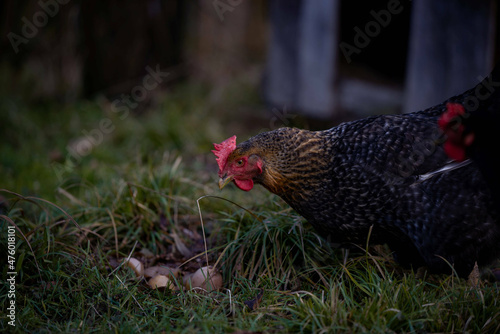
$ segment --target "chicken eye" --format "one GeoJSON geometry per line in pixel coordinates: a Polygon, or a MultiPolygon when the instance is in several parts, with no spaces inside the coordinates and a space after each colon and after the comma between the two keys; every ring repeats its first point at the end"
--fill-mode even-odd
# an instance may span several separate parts
{"type": "Polygon", "coordinates": [[[236,162],[237,166],[241,166],[239,167],[243,166],[244,162],[243,159],[241,159],[236,162]]]}

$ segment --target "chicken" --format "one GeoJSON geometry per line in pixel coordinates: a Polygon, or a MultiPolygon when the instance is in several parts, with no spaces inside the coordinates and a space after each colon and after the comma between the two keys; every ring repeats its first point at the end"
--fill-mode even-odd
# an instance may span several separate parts
{"type": "MultiPolygon", "coordinates": [[[[459,161],[463,161],[470,158],[481,172],[493,195],[498,204],[500,201],[500,160],[496,157],[500,151],[500,136],[496,133],[498,124],[500,124],[500,87],[491,91],[486,100],[487,104],[483,106],[480,110],[468,110],[467,112],[462,104],[454,103],[447,104],[446,111],[441,116],[438,122],[439,126],[447,136],[446,142],[444,144],[444,151],[453,159],[459,161]]],[[[500,65],[493,72],[493,77],[500,77],[500,65]]]]}
{"type": "MultiPolygon", "coordinates": [[[[259,134],[236,146],[236,135],[215,146],[221,189],[231,181],[240,189],[248,191],[257,183],[280,197],[302,216],[330,242],[345,244],[388,244],[397,260],[403,265],[415,268],[425,266],[431,273],[451,273],[451,264],[459,276],[466,277],[472,270],[476,261],[482,267],[500,256],[500,213],[482,174],[474,163],[450,161],[443,147],[445,137],[438,126],[438,119],[446,109],[446,103],[463,103],[474,97],[476,87],[424,111],[400,115],[381,115],[344,123],[325,131],[310,131],[293,128],[283,128],[259,134]]],[[[485,106],[488,101],[478,101],[479,109],[485,106]]]]}

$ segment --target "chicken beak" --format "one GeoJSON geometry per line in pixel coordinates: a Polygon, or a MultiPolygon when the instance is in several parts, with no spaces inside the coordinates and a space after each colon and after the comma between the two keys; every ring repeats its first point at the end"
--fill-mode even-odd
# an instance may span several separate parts
{"type": "Polygon", "coordinates": [[[219,187],[221,190],[229,183],[234,179],[234,176],[232,175],[228,175],[226,174],[225,176],[220,178],[219,181],[219,187]]]}

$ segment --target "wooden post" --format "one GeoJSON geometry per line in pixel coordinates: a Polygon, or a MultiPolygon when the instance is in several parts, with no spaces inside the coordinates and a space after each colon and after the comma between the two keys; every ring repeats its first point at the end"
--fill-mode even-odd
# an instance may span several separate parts
{"type": "Polygon", "coordinates": [[[462,0],[421,0],[413,2],[413,7],[406,81],[406,97],[403,112],[411,112],[421,110],[439,103],[451,96],[459,94],[478,83],[492,69],[494,52],[494,8],[492,0],[478,0],[474,1],[462,0]]]}
{"type": "Polygon", "coordinates": [[[280,108],[285,107],[292,110],[297,110],[308,116],[323,119],[332,117],[335,100],[334,86],[337,73],[336,65],[338,54],[337,48],[338,42],[338,29],[339,0],[332,0],[303,1],[297,0],[283,1],[271,0],[271,33],[268,56],[264,94],[265,98],[270,104],[280,108]]]}

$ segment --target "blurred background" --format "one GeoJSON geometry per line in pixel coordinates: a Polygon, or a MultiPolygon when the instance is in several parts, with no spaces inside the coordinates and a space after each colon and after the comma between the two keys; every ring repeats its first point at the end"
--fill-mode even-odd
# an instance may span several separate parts
{"type": "Polygon", "coordinates": [[[426,108],[473,86],[489,73],[499,56],[499,14],[497,1],[489,0],[387,0],[365,1],[330,0],[208,0],[200,1],[158,0],[138,1],[52,0],[30,1],[4,0],[0,6],[0,109],[1,153],[0,180],[13,190],[39,193],[43,189],[37,179],[53,179],[49,186],[60,185],[73,177],[90,177],[78,168],[96,169],[99,161],[112,161],[132,152],[142,155],[157,151],[174,151],[200,160],[202,165],[214,159],[196,156],[209,152],[212,143],[236,134],[242,139],[260,131],[293,125],[314,129],[323,129],[342,122],[373,114],[410,112],[426,108]]]}

